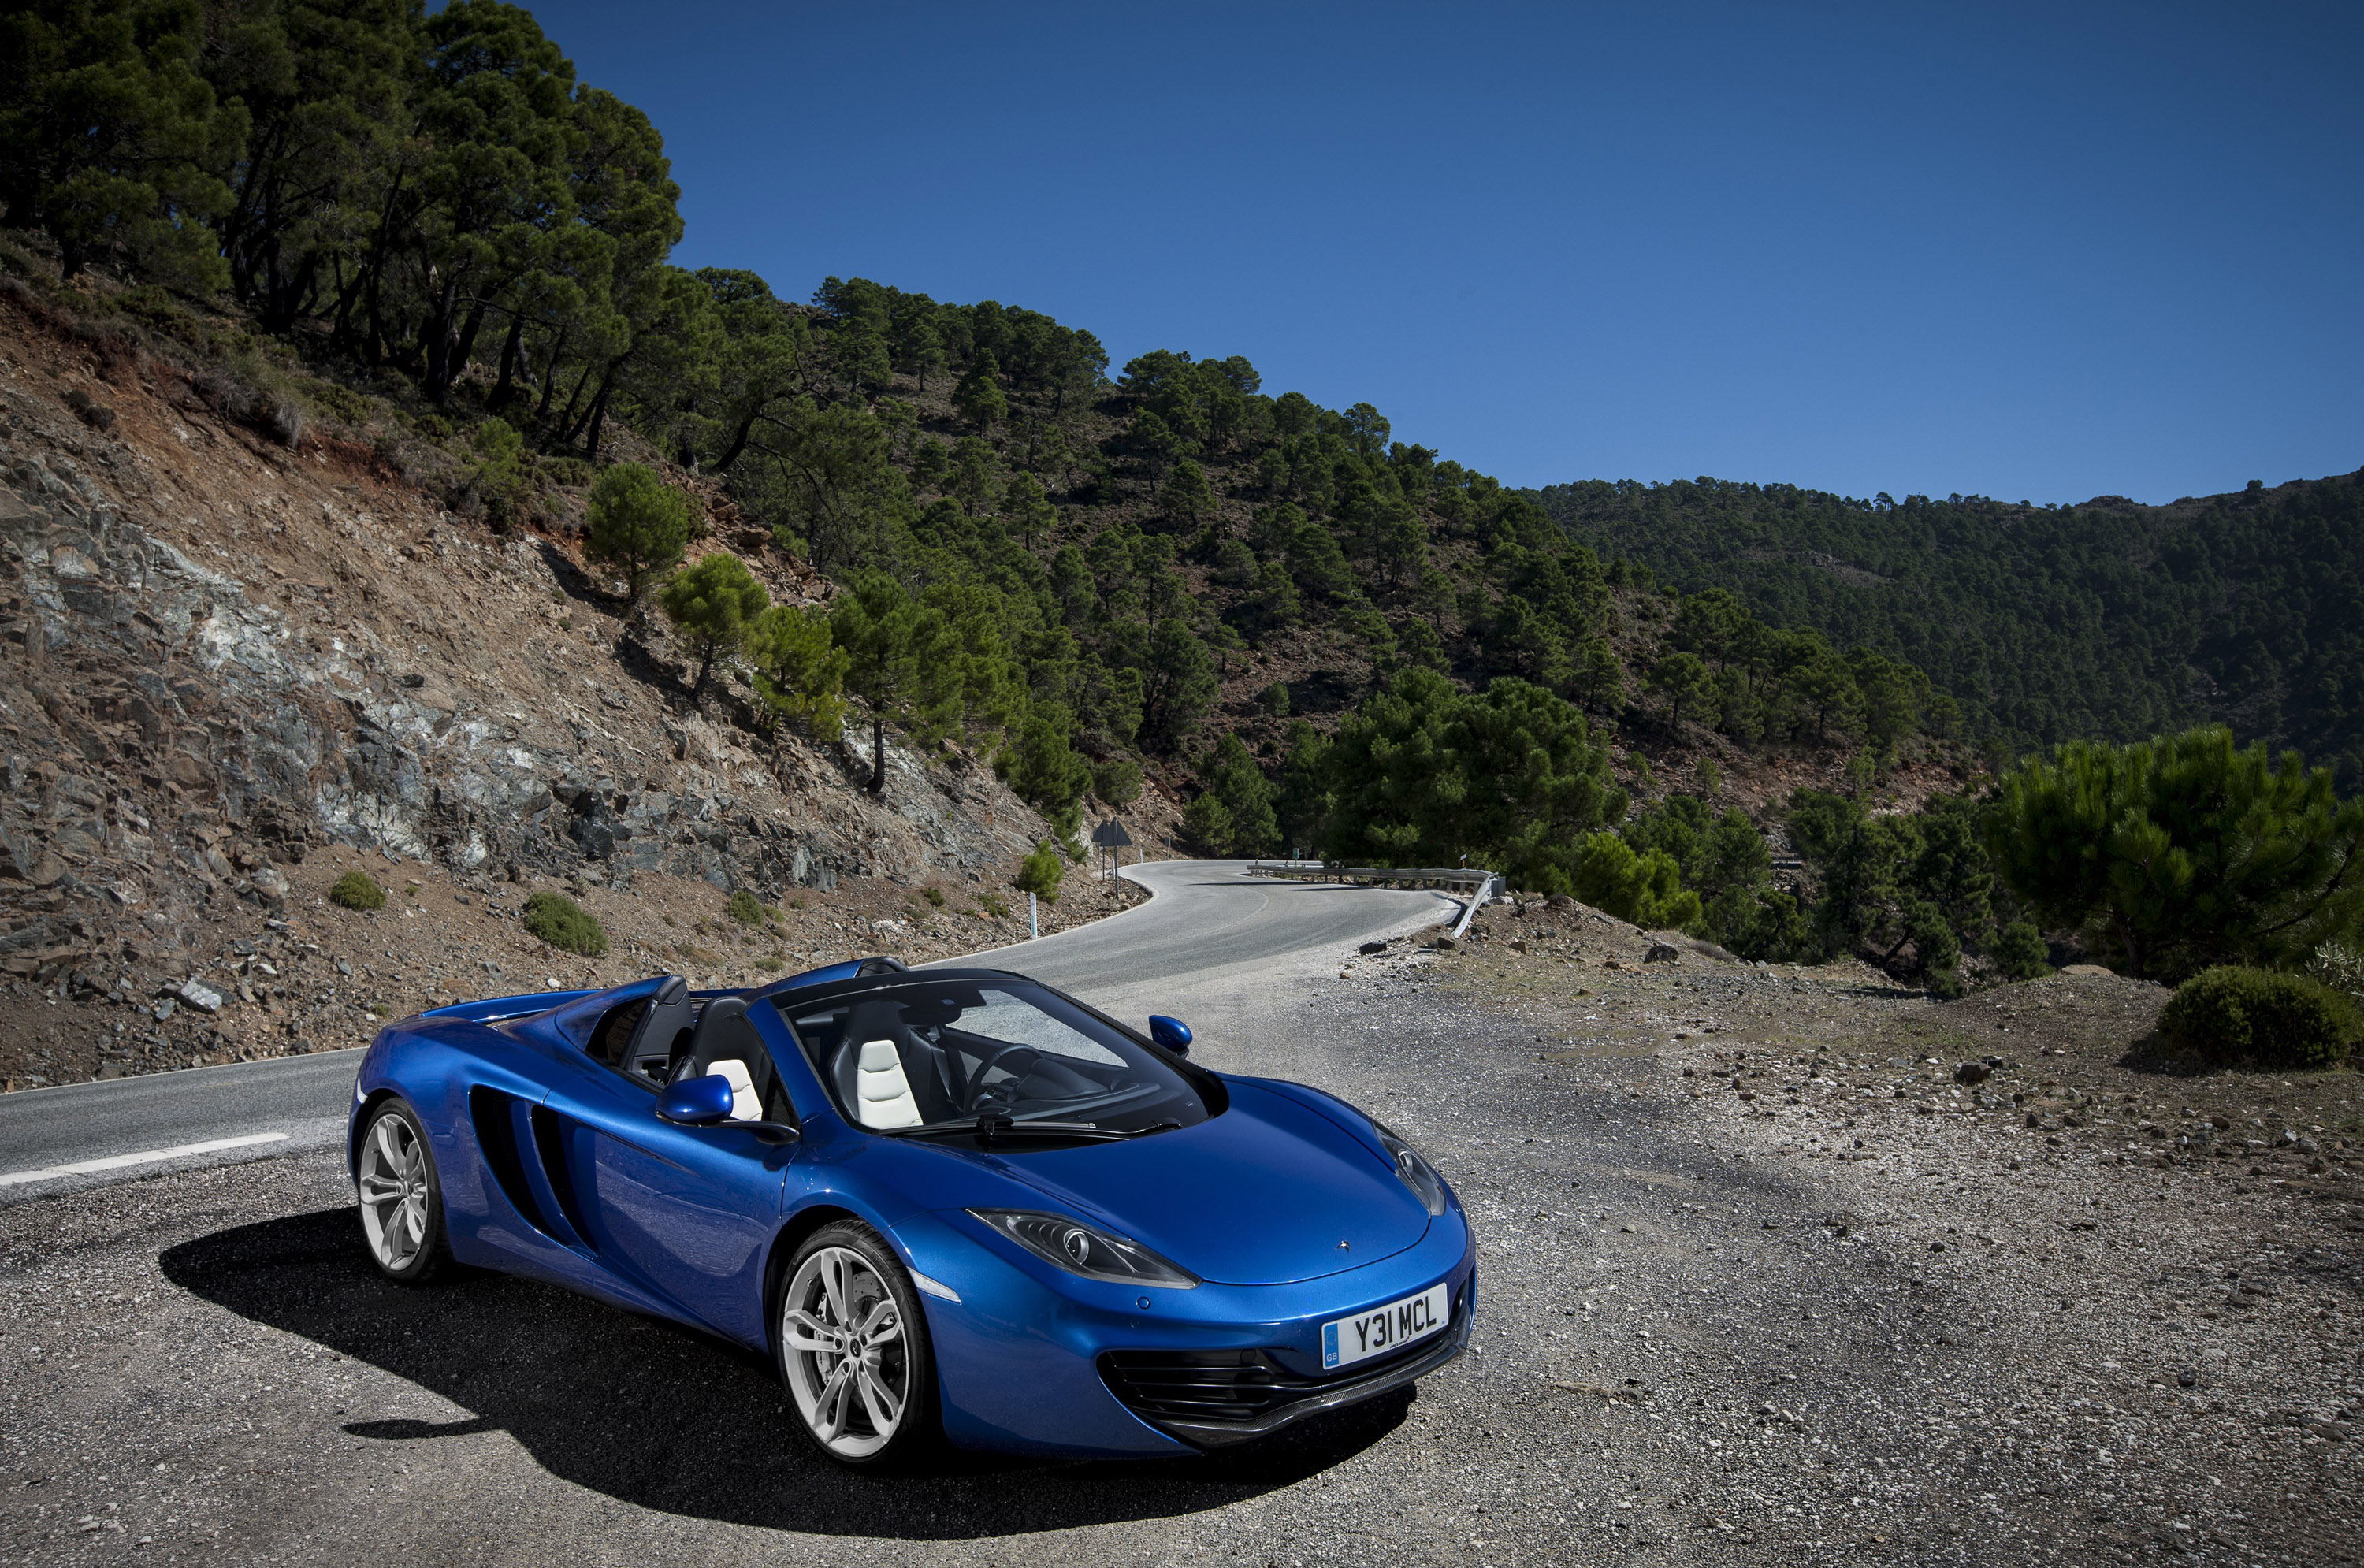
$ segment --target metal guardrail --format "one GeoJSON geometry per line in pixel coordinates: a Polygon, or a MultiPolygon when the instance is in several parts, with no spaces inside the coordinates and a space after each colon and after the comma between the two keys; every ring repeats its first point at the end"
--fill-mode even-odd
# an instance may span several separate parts
{"type": "Polygon", "coordinates": [[[1450,935],[1457,939],[1464,935],[1478,907],[1504,890],[1502,875],[1481,868],[1377,868],[1340,866],[1310,862],[1251,862],[1246,873],[1294,880],[1440,888],[1464,893],[1464,912],[1450,935]]]}

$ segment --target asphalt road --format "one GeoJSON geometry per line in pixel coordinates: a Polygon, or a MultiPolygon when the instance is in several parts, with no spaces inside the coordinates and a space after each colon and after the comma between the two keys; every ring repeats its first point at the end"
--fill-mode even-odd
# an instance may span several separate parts
{"type": "MultiPolygon", "coordinates": [[[[50,1193],[132,1179],[165,1168],[202,1167],[339,1143],[360,1052],[346,1051],[33,1090],[0,1096],[0,1205],[50,1193]]],[[[1110,918],[967,960],[1023,972],[1114,1010],[1177,1011],[1199,986],[1313,949],[1355,943],[1372,935],[1455,916],[1459,904],[1441,895],[1280,882],[1244,876],[1241,862],[1180,862],[1127,867],[1124,874],[1153,892],[1153,900],[1110,918]]]]}
{"type": "Polygon", "coordinates": [[[1124,913],[1048,937],[956,961],[1014,970],[1096,1002],[1110,995],[1168,983],[1179,995],[1203,977],[1245,965],[1266,966],[1313,950],[1329,950],[1425,922],[1457,917],[1462,904],[1444,894],[1284,881],[1246,875],[1243,862],[1169,862],[1124,868],[1123,875],[1154,892],[1154,898],[1124,913]]]}

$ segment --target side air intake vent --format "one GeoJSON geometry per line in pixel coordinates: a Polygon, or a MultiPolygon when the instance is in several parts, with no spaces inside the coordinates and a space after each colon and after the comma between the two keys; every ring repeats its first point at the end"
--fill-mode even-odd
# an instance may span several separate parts
{"type": "Polygon", "coordinates": [[[529,1225],[547,1237],[552,1235],[552,1223],[537,1201],[521,1162],[517,1123],[518,1099],[500,1091],[479,1085],[469,1092],[469,1113],[478,1144],[503,1195],[529,1225]]]}

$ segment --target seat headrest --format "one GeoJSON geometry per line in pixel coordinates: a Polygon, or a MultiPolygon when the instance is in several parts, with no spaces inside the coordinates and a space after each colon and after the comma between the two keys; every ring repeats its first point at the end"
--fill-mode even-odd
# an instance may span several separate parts
{"type": "Polygon", "coordinates": [[[735,996],[717,998],[708,1004],[699,1017],[688,1049],[683,1055],[675,1070],[676,1079],[710,1074],[720,1059],[735,1058],[744,1061],[752,1072],[759,1075],[757,1087],[762,1090],[771,1075],[768,1053],[748,1014],[745,1000],[735,996]]]}
{"type": "Polygon", "coordinates": [[[723,996],[708,1002],[699,1018],[698,1028],[701,1034],[728,1019],[745,1017],[749,1009],[744,998],[737,996],[723,996]]]}
{"type": "Polygon", "coordinates": [[[734,1097],[730,1117],[733,1120],[753,1122],[763,1120],[763,1106],[748,1064],[738,1057],[726,1057],[712,1063],[712,1073],[724,1077],[732,1086],[734,1097]]]}
{"type": "Polygon", "coordinates": [[[885,1129],[920,1125],[924,1119],[893,1040],[879,1039],[864,1042],[858,1046],[853,1099],[857,1118],[867,1129],[885,1129]]]}

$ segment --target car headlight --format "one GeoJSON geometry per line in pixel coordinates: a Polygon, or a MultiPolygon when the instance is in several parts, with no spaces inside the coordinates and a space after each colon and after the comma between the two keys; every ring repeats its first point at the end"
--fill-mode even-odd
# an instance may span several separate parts
{"type": "Polygon", "coordinates": [[[1374,1119],[1372,1124],[1379,1140],[1394,1162],[1396,1175],[1422,1200],[1431,1217],[1443,1215],[1446,1206],[1445,1189],[1442,1179],[1433,1167],[1402,1139],[1374,1119]]]}
{"type": "Polygon", "coordinates": [[[1201,1283],[1197,1277],[1140,1244],[1069,1218],[1048,1213],[991,1209],[969,1209],[970,1214],[1048,1262],[1079,1276],[1115,1284],[1188,1289],[1201,1283]]]}

